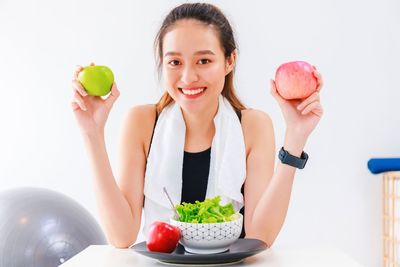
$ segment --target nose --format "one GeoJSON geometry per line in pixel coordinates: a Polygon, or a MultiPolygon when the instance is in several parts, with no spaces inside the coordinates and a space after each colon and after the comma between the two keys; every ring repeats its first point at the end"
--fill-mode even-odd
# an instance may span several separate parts
{"type": "Polygon", "coordinates": [[[185,66],[187,67],[183,68],[181,75],[181,80],[184,84],[189,85],[199,80],[197,79],[199,78],[195,68],[189,67],[191,66],[185,66]]]}

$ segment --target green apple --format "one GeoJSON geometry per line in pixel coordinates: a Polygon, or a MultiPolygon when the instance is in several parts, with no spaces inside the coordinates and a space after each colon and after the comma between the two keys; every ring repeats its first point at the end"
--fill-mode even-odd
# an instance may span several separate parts
{"type": "Polygon", "coordinates": [[[82,71],[79,72],[78,79],[83,86],[88,94],[92,96],[102,96],[106,95],[111,91],[112,85],[114,81],[114,77],[113,73],[110,68],[106,66],[102,66],[98,65],[99,66],[90,66],[84,67],[82,71]]]}

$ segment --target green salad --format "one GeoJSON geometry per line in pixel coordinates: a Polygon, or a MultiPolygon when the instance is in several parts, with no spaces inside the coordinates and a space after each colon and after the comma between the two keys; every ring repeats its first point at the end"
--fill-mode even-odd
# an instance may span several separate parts
{"type": "Polygon", "coordinates": [[[228,222],[236,219],[240,216],[235,211],[231,202],[223,206],[220,205],[221,196],[217,196],[211,199],[206,199],[202,202],[196,200],[195,203],[188,203],[184,202],[180,205],[176,205],[176,209],[179,215],[179,221],[183,222],[194,223],[207,223],[228,222]]]}

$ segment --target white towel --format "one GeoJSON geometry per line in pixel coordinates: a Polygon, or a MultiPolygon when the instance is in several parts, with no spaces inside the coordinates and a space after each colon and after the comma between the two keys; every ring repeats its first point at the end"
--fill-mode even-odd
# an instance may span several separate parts
{"type": "MultiPolygon", "coordinates": [[[[146,168],[144,190],[145,199],[144,210],[144,223],[143,232],[146,237],[151,222],[162,221],[168,222],[173,215],[171,206],[163,192],[162,188],[165,186],[174,204],[180,204],[182,185],[182,174],[186,128],[180,105],[175,102],[164,108],[159,117],[155,128],[146,168]]],[[[220,94],[219,99],[218,112],[214,118],[215,134],[212,142],[209,174],[206,198],[211,198],[221,195],[221,205],[231,201],[237,212],[243,207],[243,196],[240,191],[246,176],[246,155],[244,139],[241,124],[235,111],[227,99],[220,94]]]]}

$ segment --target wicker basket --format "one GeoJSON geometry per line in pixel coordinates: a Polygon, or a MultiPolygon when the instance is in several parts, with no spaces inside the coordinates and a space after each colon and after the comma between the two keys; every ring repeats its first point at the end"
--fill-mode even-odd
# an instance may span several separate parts
{"type": "Polygon", "coordinates": [[[382,188],[383,194],[382,193],[383,199],[383,217],[382,215],[383,223],[383,267],[400,267],[400,229],[399,225],[400,215],[400,172],[387,172],[383,174],[383,184],[382,188]]]}

